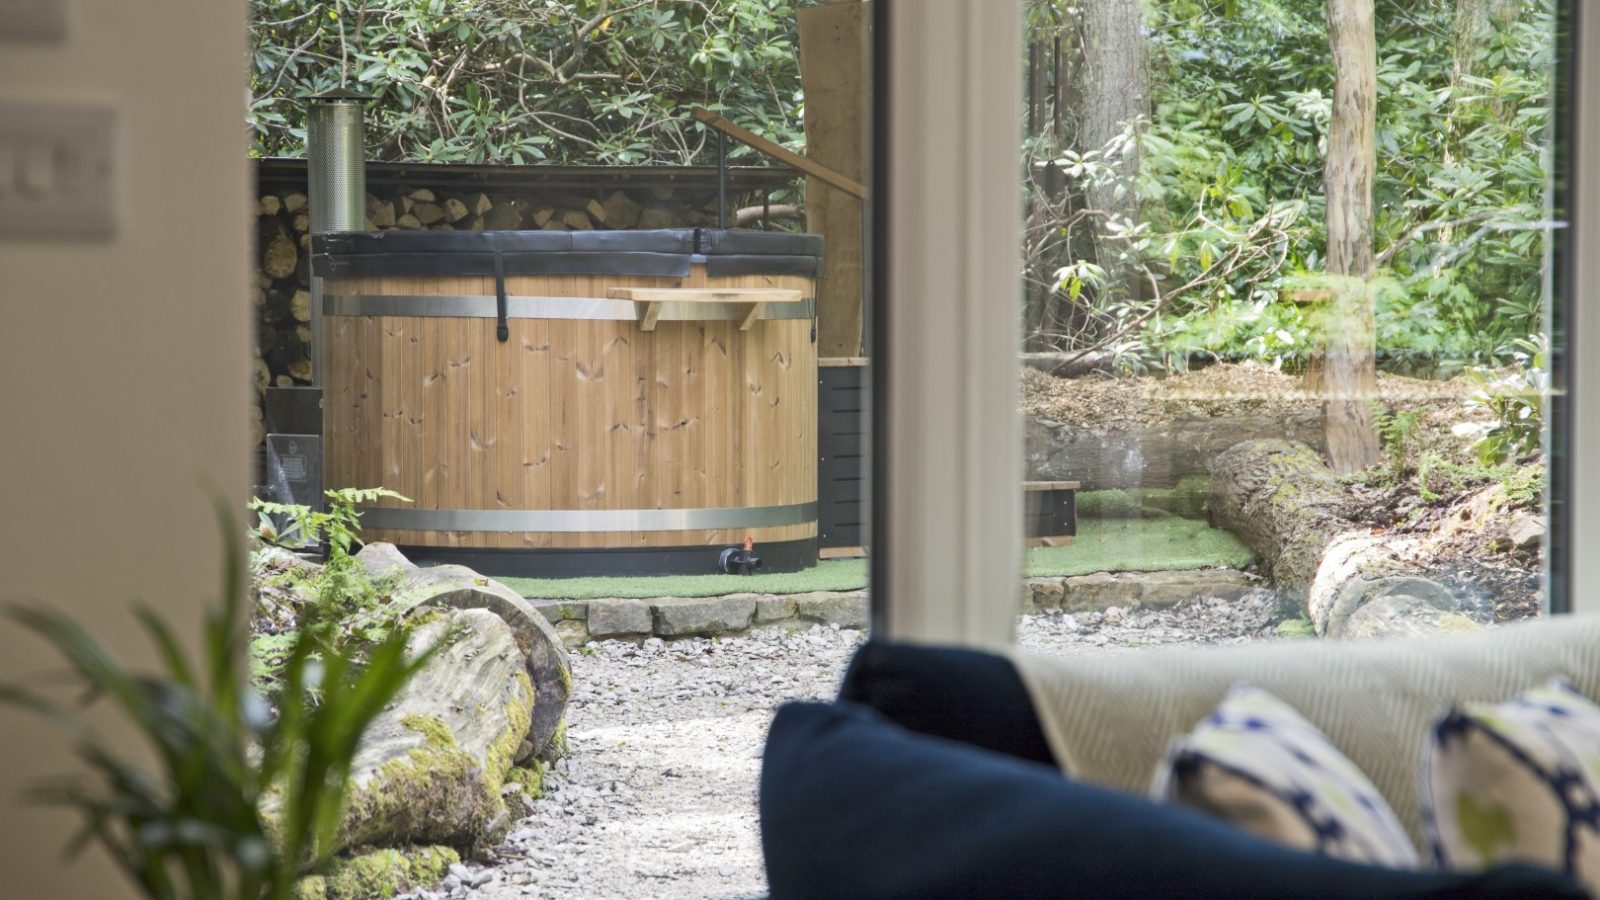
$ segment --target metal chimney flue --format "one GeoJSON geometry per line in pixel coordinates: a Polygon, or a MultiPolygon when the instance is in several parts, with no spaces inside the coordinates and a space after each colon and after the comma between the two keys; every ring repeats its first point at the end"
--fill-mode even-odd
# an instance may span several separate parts
{"type": "MultiPolygon", "coordinates": [[[[308,186],[311,234],[363,230],[365,221],[365,195],[364,104],[370,97],[347,89],[337,89],[309,98],[307,121],[308,186]]],[[[322,278],[311,278],[311,358],[313,366],[313,386],[321,388],[325,371],[322,278]]]]}

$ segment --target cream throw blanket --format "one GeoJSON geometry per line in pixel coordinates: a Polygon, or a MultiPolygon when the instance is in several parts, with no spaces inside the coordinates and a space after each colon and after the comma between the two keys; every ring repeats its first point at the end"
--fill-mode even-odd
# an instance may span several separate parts
{"type": "Polygon", "coordinates": [[[1292,704],[1373,780],[1421,849],[1418,773],[1421,750],[1430,725],[1448,703],[1459,701],[1499,702],[1559,675],[1567,676],[1585,695],[1600,702],[1600,618],[1563,618],[1505,626],[1477,634],[1420,640],[1356,642],[1299,640],[1259,646],[1155,650],[1134,653],[1049,657],[1014,650],[1011,654],[1040,717],[1043,732],[1066,773],[1081,780],[1145,794],[1171,741],[1208,715],[1235,681],[1250,681],[1292,704]]]}

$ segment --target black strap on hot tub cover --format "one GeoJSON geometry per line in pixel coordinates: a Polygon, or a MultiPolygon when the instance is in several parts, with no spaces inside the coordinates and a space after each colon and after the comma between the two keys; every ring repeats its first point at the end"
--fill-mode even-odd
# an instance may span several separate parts
{"type": "Polygon", "coordinates": [[[492,275],[597,275],[686,277],[695,258],[703,258],[711,276],[762,274],[821,277],[822,240],[819,236],[774,232],[703,229],[669,229],[634,231],[545,232],[407,231],[361,232],[313,235],[313,272],[321,277],[492,275]]]}
{"type": "Polygon", "coordinates": [[[508,304],[503,254],[497,245],[494,251],[495,276],[497,307],[497,340],[503,344],[509,340],[509,330],[507,322],[508,304]]]}

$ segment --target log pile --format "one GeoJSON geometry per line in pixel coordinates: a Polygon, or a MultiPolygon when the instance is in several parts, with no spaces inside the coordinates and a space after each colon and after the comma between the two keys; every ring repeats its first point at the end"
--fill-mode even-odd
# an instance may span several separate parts
{"type": "MultiPolygon", "coordinates": [[[[566,188],[541,192],[491,193],[468,190],[443,190],[424,186],[376,187],[366,197],[364,227],[368,230],[537,230],[550,231],[654,229],[713,226],[718,222],[716,187],[670,185],[631,189],[606,189],[578,193],[566,188]]],[[[259,405],[268,386],[310,385],[315,374],[310,356],[310,221],[307,195],[301,190],[284,189],[261,194],[257,207],[257,267],[253,298],[258,312],[258,339],[254,354],[254,379],[259,405]]],[[[741,197],[728,196],[730,224],[757,228],[763,218],[792,219],[800,212],[793,206],[735,208],[741,197]]],[[[266,433],[256,415],[255,442],[260,446],[266,433]]]]}

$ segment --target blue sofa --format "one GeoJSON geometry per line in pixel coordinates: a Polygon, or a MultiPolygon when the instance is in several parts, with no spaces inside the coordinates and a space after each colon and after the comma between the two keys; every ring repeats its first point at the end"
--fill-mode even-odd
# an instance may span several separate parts
{"type": "Polygon", "coordinates": [[[1159,805],[1136,794],[1064,777],[1018,670],[1008,657],[972,651],[868,642],[853,660],[836,703],[793,703],[779,710],[769,733],[760,786],[761,835],[772,900],[827,898],[874,900],[1079,897],[1331,900],[1335,898],[1512,898],[1578,900],[1589,895],[1557,873],[1518,865],[1477,874],[1390,870],[1330,860],[1265,842],[1198,813],[1159,805]]]}

